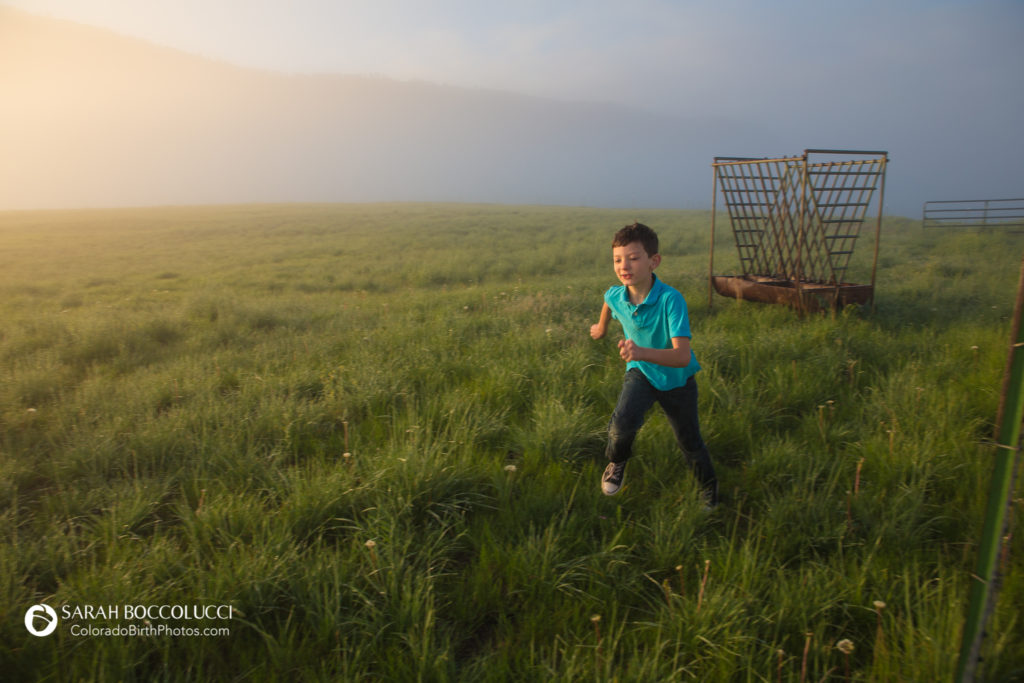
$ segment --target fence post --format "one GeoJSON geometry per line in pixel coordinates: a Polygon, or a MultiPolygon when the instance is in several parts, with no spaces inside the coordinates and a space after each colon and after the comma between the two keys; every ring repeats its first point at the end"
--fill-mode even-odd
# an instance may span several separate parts
{"type": "Polygon", "coordinates": [[[997,445],[987,502],[987,510],[981,537],[976,569],[971,578],[968,610],[963,630],[960,654],[955,680],[959,683],[973,681],[983,639],[985,622],[995,603],[996,570],[1012,492],[1013,475],[1020,444],[1021,423],[1024,418],[1024,331],[1021,326],[1022,310],[1024,306],[1024,261],[1023,259],[1013,320],[1010,349],[1003,381],[1002,397],[997,418],[997,445]]]}

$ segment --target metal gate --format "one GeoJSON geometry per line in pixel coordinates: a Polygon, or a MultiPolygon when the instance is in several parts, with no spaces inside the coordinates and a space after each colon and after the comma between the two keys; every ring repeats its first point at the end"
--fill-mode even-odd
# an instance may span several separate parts
{"type": "Polygon", "coordinates": [[[1024,199],[987,199],[981,200],[931,201],[925,202],[922,212],[922,224],[924,228],[941,227],[966,228],[1024,228],[1024,199]]]}
{"type": "Polygon", "coordinates": [[[777,158],[716,157],[713,164],[714,176],[711,247],[709,270],[709,305],[715,291],[726,296],[775,303],[786,303],[804,311],[873,301],[887,160],[886,151],[862,151],[807,149],[801,156],[777,158]],[[718,187],[728,210],[742,272],[735,275],[713,275],[714,243],[718,187]],[[871,206],[876,203],[878,208],[875,231],[875,246],[870,285],[846,282],[846,272],[871,206]],[[857,156],[853,159],[835,159],[839,156],[857,156]]]}

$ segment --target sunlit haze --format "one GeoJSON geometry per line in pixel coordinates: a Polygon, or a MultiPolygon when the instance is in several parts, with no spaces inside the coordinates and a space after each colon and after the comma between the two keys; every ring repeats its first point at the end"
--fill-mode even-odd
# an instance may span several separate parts
{"type": "Polygon", "coordinates": [[[907,2],[736,1],[540,2],[343,2],[328,0],[181,0],[171,3],[142,3],[131,0],[9,0],[0,3],[0,91],[7,93],[0,115],[0,209],[253,201],[442,200],[701,208],[711,203],[711,162],[714,155],[768,156],[798,154],[806,148],[887,150],[891,155],[886,210],[914,216],[925,200],[1024,197],[1024,87],[1024,3],[911,0],[907,2]]]}

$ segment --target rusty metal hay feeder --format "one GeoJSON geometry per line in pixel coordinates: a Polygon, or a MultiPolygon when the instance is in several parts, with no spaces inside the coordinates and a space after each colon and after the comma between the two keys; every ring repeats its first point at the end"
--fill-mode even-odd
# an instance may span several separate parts
{"type": "Polygon", "coordinates": [[[769,303],[785,303],[804,312],[873,302],[887,160],[886,151],[863,151],[806,149],[801,156],[778,158],[715,157],[709,268],[709,306],[715,291],[725,296],[769,303]],[[716,205],[719,186],[728,211],[743,273],[735,275],[714,275],[716,205]],[[870,206],[877,201],[874,253],[870,284],[847,283],[845,274],[870,206]]]}

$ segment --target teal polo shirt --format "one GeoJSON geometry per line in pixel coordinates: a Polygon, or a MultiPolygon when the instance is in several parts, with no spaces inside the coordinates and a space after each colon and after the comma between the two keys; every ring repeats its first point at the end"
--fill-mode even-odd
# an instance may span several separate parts
{"type": "MultiPolygon", "coordinates": [[[[644,301],[636,307],[629,300],[627,288],[623,285],[610,287],[604,296],[613,317],[621,323],[626,338],[643,347],[664,349],[672,347],[671,338],[676,337],[691,337],[687,307],[684,297],[675,289],[665,284],[655,275],[652,287],[644,301]]],[[[627,369],[638,368],[647,378],[655,388],[663,391],[683,386],[700,368],[692,349],[690,363],[686,368],[667,367],[643,361],[629,361],[627,369]]]]}

